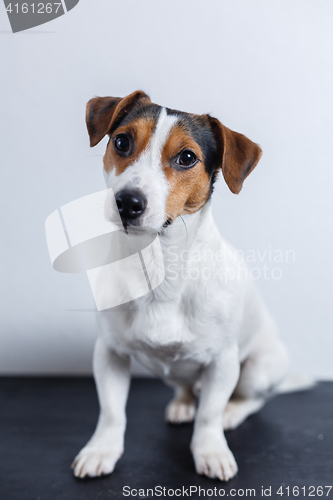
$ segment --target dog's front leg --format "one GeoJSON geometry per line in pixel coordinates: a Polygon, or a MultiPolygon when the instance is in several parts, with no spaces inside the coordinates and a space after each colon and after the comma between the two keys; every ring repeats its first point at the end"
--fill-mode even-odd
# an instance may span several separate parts
{"type": "Polygon", "coordinates": [[[124,447],[124,435],[126,423],[125,409],[130,381],[130,357],[121,357],[106,346],[103,340],[99,338],[96,343],[93,361],[93,368],[100,406],[100,413],[96,429],[92,437],[76,457],[72,465],[75,477],[93,477],[111,473],[114,469],[116,463],[122,454],[124,447]]]}
{"type": "Polygon", "coordinates": [[[203,371],[200,400],[194,427],[194,431],[191,443],[191,448],[197,473],[206,475],[211,478],[218,478],[221,480],[227,481],[233,477],[237,472],[238,468],[233,455],[228,446],[223,432],[222,419],[225,407],[236,385],[239,375],[239,362],[237,345],[229,348],[218,358],[211,362],[203,371]]]}

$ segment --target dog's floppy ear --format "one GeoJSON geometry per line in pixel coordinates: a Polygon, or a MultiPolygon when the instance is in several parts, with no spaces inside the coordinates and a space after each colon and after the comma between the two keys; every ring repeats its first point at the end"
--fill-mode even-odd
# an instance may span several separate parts
{"type": "Polygon", "coordinates": [[[92,147],[98,144],[106,134],[110,133],[126,114],[132,109],[139,99],[145,98],[149,100],[149,97],[142,91],[136,91],[124,98],[114,97],[96,97],[92,99],[87,103],[86,112],[86,122],[90,140],[90,146],[92,147]]]}
{"type": "Polygon", "coordinates": [[[215,136],[216,144],[218,152],[219,165],[222,169],[223,176],[228,186],[232,193],[237,194],[241,191],[244,180],[250,174],[257,164],[262,154],[261,147],[243,135],[231,130],[223,125],[215,118],[209,117],[212,130],[215,136]]]}

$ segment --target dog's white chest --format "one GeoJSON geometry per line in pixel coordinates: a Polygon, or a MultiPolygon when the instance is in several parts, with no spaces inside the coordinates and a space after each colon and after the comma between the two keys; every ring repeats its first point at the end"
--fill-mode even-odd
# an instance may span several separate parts
{"type": "Polygon", "coordinates": [[[111,322],[106,315],[103,329],[112,347],[131,355],[156,374],[165,379],[182,381],[186,383],[193,383],[200,375],[201,368],[211,360],[215,350],[219,349],[222,340],[221,327],[214,319],[207,320],[206,313],[200,310],[200,293],[195,293],[194,298],[183,301],[154,301],[147,303],[142,299],[137,302],[137,308],[126,314],[114,314],[111,322]],[[208,326],[211,335],[207,338],[205,330],[208,326]],[[189,309],[193,310],[197,314],[191,313],[189,309]]]}

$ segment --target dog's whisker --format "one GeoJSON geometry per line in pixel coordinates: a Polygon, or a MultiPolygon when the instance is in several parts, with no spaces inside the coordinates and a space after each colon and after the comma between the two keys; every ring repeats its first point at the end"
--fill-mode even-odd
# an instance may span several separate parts
{"type": "Polygon", "coordinates": [[[185,222],[182,216],[180,214],[179,218],[180,217],[185,227],[186,232],[187,236],[188,239],[188,230],[185,222]]]}
{"type": "Polygon", "coordinates": [[[97,201],[90,207],[89,208],[89,214],[92,215],[96,214],[99,211],[104,210],[105,204],[105,200],[103,199],[99,200],[95,200],[97,201]]]}
{"type": "Polygon", "coordinates": [[[216,192],[220,195],[223,200],[225,199],[223,193],[220,191],[215,187],[214,190],[214,192],[216,192]]]}

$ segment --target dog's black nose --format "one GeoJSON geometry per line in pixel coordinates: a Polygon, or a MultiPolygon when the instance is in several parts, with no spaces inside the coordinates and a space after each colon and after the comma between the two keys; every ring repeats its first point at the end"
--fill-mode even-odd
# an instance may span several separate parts
{"type": "Polygon", "coordinates": [[[137,190],[133,190],[123,189],[117,193],[115,198],[119,213],[122,219],[128,220],[132,220],[137,218],[142,215],[147,205],[147,200],[145,196],[141,192],[137,190]]]}

